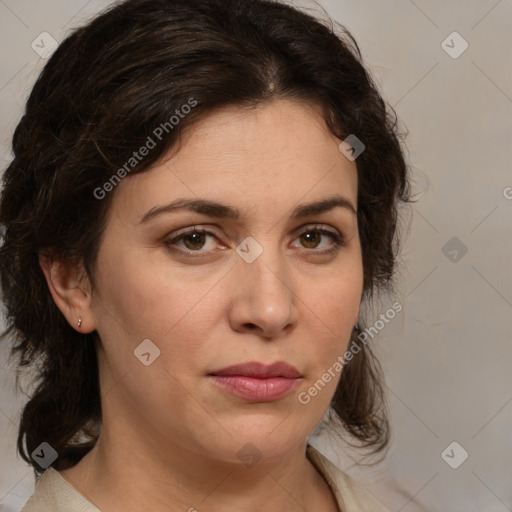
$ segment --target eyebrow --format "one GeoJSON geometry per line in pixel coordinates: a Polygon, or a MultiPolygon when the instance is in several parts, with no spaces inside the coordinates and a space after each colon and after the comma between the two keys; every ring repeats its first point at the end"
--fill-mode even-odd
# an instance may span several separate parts
{"type": "MultiPolygon", "coordinates": [[[[240,217],[240,212],[235,207],[208,200],[200,199],[178,199],[166,205],[153,207],[147,212],[143,216],[140,223],[145,223],[162,214],[172,213],[181,210],[186,210],[209,216],[218,218],[237,219],[240,217]]],[[[336,195],[319,201],[303,204],[296,207],[292,212],[291,217],[296,219],[327,212],[332,210],[337,207],[345,208],[353,214],[357,216],[357,211],[351,202],[346,198],[340,195],[336,195]]]]}

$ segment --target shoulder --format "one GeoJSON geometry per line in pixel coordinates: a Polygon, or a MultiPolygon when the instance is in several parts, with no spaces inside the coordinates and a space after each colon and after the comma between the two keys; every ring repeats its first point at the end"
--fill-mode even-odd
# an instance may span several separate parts
{"type": "Polygon", "coordinates": [[[389,512],[372,494],[336,466],[326,457],[322,453],[312,446],[308,444],[307,451],[307,456],[323,476],[333,491],[338,502],[340,509],[344,512],[389,512]]]}
{"type": "Polygon", "coordinates": [[[34,493],[24,506],[21,512],[101,512],[97,508],[88,501],[69,483],[54,469],[49,467],[37,481],[34,493]]]}

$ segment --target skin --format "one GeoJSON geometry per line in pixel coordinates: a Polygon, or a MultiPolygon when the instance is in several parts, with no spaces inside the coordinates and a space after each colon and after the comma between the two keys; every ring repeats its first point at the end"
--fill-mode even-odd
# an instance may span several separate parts
{"type": "Polygon", "coordinates": [[[75,466],[60,473],[103,512],[122,510],[210,511],[259,511],[263,502],[267,511],[338,510],[328,485],[305,455],[307,439],[327,410],[340,377],[339,373],[306,406],[300,403],[297,396],[316,382],[347,348],[353,327],[357,322],[364,278],[356,214],[343,207],[297,219],[289,217],[296,206],[342,194],[357,210],[357,166],[338,150],[339,140],[330,133],[317,107],[299,101],[277,100],[251,110],[232,107],[215,112],[185,132],[179,146],[160,163],[142,174],[128,176],[118,185],[98,255],[94,288],[79,268],[39,259],[54,300],[71,325],[82,333],[98,331],[103,420],[101,435],[94,449],[75,466]],[[239,362],[258,361],[268,364],[282,360],[298,368],[303,378],[291,394],[274,401],[253,403],[233,395],[211,383],[210,372],[239,362]],[[159,215],[141,224],[145,212],[179,198],[208,199],[238,208],[239,219],[216,218],[185,210],[159,215]],[[133,354],[143,339],[149,339],[160,349],[160,356],[146,367],[133,354]],[[253,236],[264,252],[249,264],[235,250],[247,236],[253,236]],[[205,227],[213,235],[186,237],[168,247],[165,242],[184,229],[205,227]],[[260,459],[249,468],[236,455],[247,442],[255,446],[260,459]],[[315,226],[343,234],[346,243],[331,254],[319,254],[335,245],[332,237],[314,231],[315,226]],[[202,254],[202,259],[185,254],[187,250],[202,254]]]}

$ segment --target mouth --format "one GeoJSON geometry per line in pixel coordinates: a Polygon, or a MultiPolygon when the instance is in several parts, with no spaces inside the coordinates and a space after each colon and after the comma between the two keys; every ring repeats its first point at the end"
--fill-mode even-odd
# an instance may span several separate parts
{"type": "Polygon", "coordinates": [[[282,360],[271,365],[267,365],[257,362],[251,362],[230,366],[213,372],[208,375],[212,380],[213,383],[225,391],[251,402],[263,402],[274,401],[287,395],[296,388],[302,380],[302,376],[296,368],[282,360]]]}

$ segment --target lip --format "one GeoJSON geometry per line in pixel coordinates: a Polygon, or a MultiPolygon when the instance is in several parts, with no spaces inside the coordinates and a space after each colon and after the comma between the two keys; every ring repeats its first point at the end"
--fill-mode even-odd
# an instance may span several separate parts
{"type": "Polygon", "coordinates": [[[258,362],[250,362],[229,366],[225,368],[211,372],[210,375],[221,376],[242,376],[263,379],[265,378],[280,377],[291,379],[299,378],[302,376],[298,370],[293,366],[283,361],[279,361],[269,365],[258,362]]]}
{"type": "Polygon", "coordinates": [[[302,376],[296,368],[283,361],[279,361],[270,365],[266,365],[258,362],[249,362],[230,366],[213,372],[209,374],[212,382],[226,391],[251,402],[266,402],[276,400],[285,396],[291,392],[301,381],[302,376]]]}

